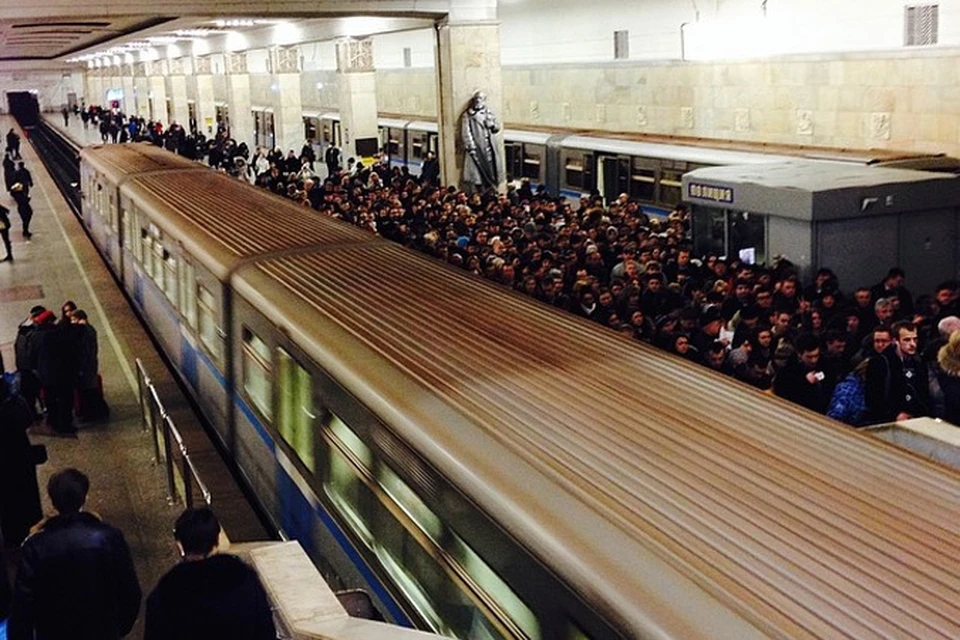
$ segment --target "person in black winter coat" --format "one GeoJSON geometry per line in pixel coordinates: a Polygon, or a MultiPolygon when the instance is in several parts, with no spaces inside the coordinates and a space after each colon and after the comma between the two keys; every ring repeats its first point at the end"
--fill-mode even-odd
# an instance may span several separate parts
{"type": "Polygon", "coordinates": [[[234,555],[215,554],[221,527],[211,509],[187,509],[177,520],[174,533],[183,561],[163,576],[147,600],[146,608],[144,640],[207,640],[217,638],[236,640],[273,640],[276,635],[271,609],[266,593],[255,571],[234,555]]]}
{"type": "Polygon", "coordinates": [[[17,570],[8,628],[8,640],[118,640],[130,632],[139,611],[142,594],[129,549],[121,532],[90,513],[81,511],[89,486],[88,477],[75,469],[66,469],[52,475],[48,484],[48,492],[58,514],[44,522],[23,544],[17,570]]]}
{"type": "Polygon", "coordinates": [[[48,411],[48,424],[56,432],[62,434],[70,434],[76,431],[72,418],[74,394],[79,379],[79,343],[81,328],[77,325],[70,324],[52,325],[43,322],[37,329],[30,341],[35,369],[43,387],[48,411]]]}
{"type": "Polygon", "coordinates": [[[21,395],[11,393],[4,378],[0,377],[0,531],[6,544],[13,546],[19,545],[28,535],[31,527],[40,521],[43,515],[31,446],[26,431],[33,423],[33,412],[21,395]]]}
{"type": "Polygon", "coordinates": [[[10,238],[10,231],[11,225],[9,217],[9,209],[0,204],[0,239],[1,237],[7,254],[2,261],[13,261],[12,245],[10,238]]]}
{"type": "Polygon", "coordinates": [[[10,602],[12,595],[7,569],[6,560],[4,552],[4,540],[0,534],[0,620],[5,620],[9,613],[10,602]]]}
{"type": "Polygon", "coordinates": [[[774,381],[774,391],[776,395],[824,415],[827,408],[830,397],[825,379],[827,375],[819,368],[820,346],[816,337],[809,334],[803,334],[796,339],[796,354],[786,366],[778,372],[774,381]]]}

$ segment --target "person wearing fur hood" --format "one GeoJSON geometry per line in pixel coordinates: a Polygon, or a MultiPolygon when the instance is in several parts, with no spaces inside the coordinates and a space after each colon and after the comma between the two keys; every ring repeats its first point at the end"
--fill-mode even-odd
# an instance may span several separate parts
{"type": "Polygon", "coordinates": [[[955,425],[960,426],[960,329],[951,334],[946,344],[939,349],[935,366],[935,375],[930,376],[931,397],[933,401],[935,415],[955,425]]]}

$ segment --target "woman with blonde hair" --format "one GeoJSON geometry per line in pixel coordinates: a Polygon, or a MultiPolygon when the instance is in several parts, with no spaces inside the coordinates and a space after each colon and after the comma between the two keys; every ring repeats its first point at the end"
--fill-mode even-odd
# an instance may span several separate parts
{"type": "Polygon", "coordinates": [[[947,343],[938,351],[933,373],[930,377],[930,394],[933,402],[935,415],[955,425],[960,425],[960,329],[951,333],[947,343]]]}

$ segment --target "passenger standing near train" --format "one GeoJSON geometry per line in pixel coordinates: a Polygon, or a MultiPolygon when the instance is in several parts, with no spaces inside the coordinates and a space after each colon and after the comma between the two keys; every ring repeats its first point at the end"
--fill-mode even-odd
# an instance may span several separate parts
{"type": "Polygon", "coordinates": [[[4,157],[2,162],[4,182],[4,188],[8,193],[15,181],[16,165],[9,152],[5,152],[4,157]]]}
{"type": "Polygon", "coordinates": [[[895,324],[892,329],[893,343],[876,356],[871,358],[867,367],[865,387],[870,424],[893,422],[931,415],[928,369],[917,355],[918,343],[917,328],[912,322],[903,321],[895,324]]]}
{"type": "Polygon", "coordinates": [[[30,191],[34,184],[32,179],[32,175],[26,167],[24,162],[18,162],[17,169],[14,175],[14,184],[18,183],[22,185],[24,194],[29,198],[30,191]]]}
{"type": "Polygon", "coordinates": [[[31,349],[35,354],[35,365],[37,374],[43,389],[48,412],[47,418],[48,424],[56,435],[70,436],[76,433],[76,428],[73,424],[73,401],[79,375],[78,358],[78,345],[79,329],[73,324],[53,325],[53,313],[48,311],[41,315],[49,314],[50,321],[41,323],[31,340],[31,349]]]}
{"type": "Polygon", "coordinates": [[[12,127],[6,135],[6,139],[7,149],[12,157],[19,159],[22,157],[20,153],[20,137],[12,127]]]}
{"type": "Polygon", "coordinates": [[[23,237],[28,239],[32,237],[30,230],[30,225],[33,215],[33,211],[28,192],[28,187],[25,187],[22,182],[17,182],[13,185],[11,193],[17,205],[17,211],[22,223],[22,231],[23,237]]]}
{"type": "Polygon", "coordinates": [[[341,152],[339,148],[332,144],[326,149],[324,157],[328,172],[328,177],[331,177],[335,175],[340,171],[342,159],[341,152]]]}
{"type": "Polygon", "coordinates": [[[45,520],[23,544],[17,570],[8,628],[8,640],[117,640],[130,633],[139,611],[142,593],[129,548],[121,532],[83,509],[89,489],[89,481],[86,475],[75,469],[65,469],[54,474],[48,482],[47,492],[58,515],[45,520]]]}
{"type": "Polygon", "coordinates": [[[256,572],[234,555],[217,553],[221,527],[210,508],[187,509],[177,520],[173,533],[183,561],[161,578],[146,602],[144,640],[205,640],[216,638],[235,640],[274,640],[276,633],[271,608],[265,591],[256,572]]]}
{"type": "Polygon", "coordinates": [[[7,254],[2,261],[4,262],[13,261],[12,245],[10,238],[10,231],[11,225],[9,217],[9,210],[0,203],[0,239],[1,237],[7,254]]]}
{"type": "Polygon", "coordinates": [[[28,317],[20,323],[14,345],[15,357],[15,362],[20,380],[20,394],[27,402],[36,419],[36,407],[41,387],[39,380],[35,374],[33,360],[33,353],[31,349],[31,339],[39,324],[37,318],[47,310],[41,306],[36,306],[31,309],[28,317]]]}
{"type": "Polygon", "coordinates": [[[82,421],[92,421],[106,418],[109,414],[109,409],[103,395],[102,379],[99,373],[98,344],[98,338],[96,330],[88,321],[87,313],[83,310],[77,310],[72,314],[71,321],[76,326],[78,333],[77,339],[78,345],[78,388],[77,418],[82,421]]]}
{"type": "Polygon", "coordinates": [[[43,461],[36,459],[26,431],[33,423],[33,412],[22,396],[9,386],[5,378],[0,375],[0,528],[4,542],[11,546],[19,546],[28,535],[31,528],[40,521],[43,515],[36,475],[36,464],[43,461]]]}

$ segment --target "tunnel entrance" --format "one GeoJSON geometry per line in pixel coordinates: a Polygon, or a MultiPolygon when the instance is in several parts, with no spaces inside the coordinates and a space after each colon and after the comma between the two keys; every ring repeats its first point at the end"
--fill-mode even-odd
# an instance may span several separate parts
{"type": "Polygon", "coordinates": [[[39,107],[37,95],[31,92],[25,91],[20,92],[11,92],[7,93],[9,111],[16,119],[21,127],[31,127],[37,125],[39,118],[39,107]]]}

